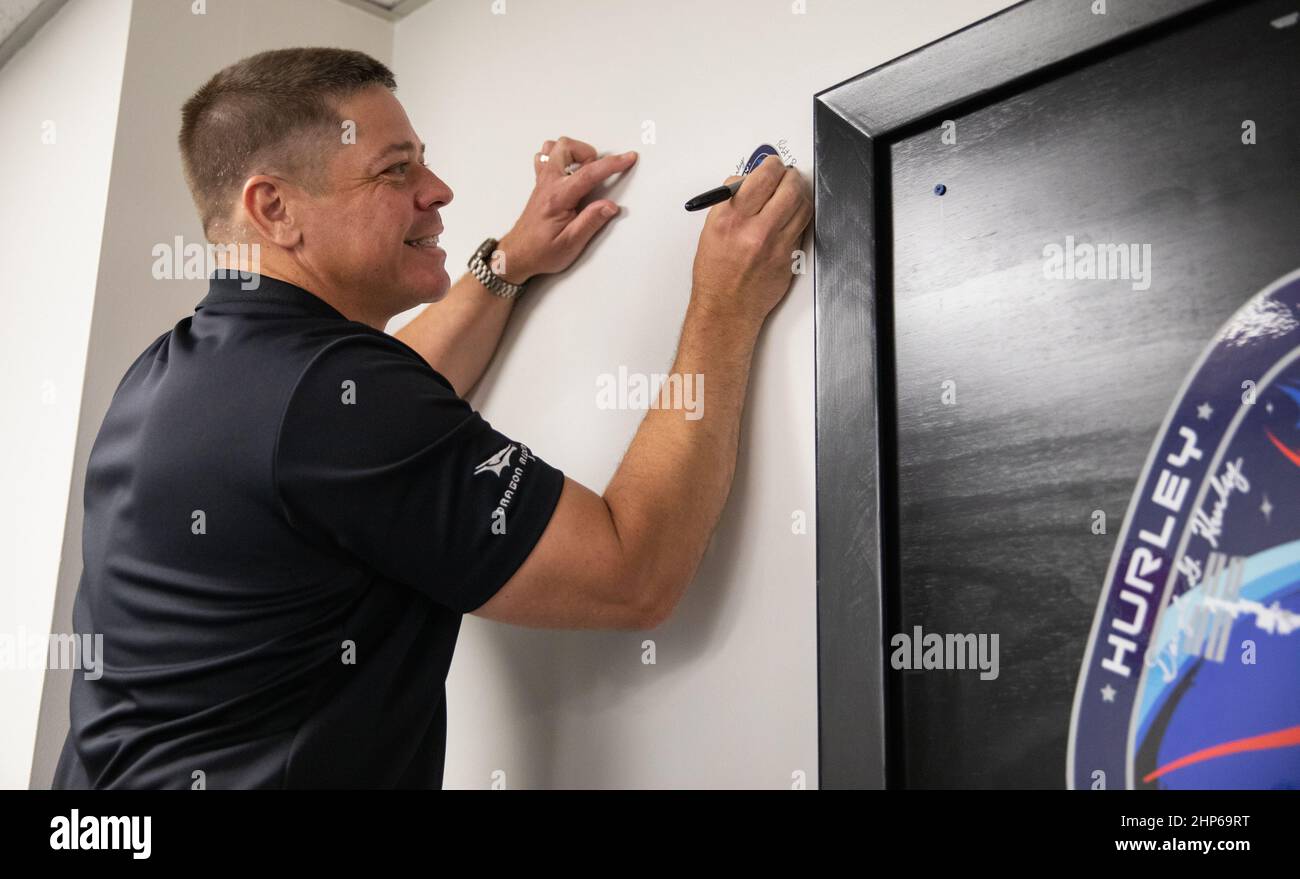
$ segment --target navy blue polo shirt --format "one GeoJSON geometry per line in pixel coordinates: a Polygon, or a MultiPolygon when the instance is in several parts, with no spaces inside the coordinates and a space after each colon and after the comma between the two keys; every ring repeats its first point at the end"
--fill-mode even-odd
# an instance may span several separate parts
{"type": "Polygon", "coordinates": [[[74,632],[102,634],[102,677],[74,676],[70,700],[71,725],[55,775],[55,788],[205,788],[441,787],[446,737],[445,681],[463,615],[483,605],[514,573],[538,541],[558,502],[564,476],[525,445],[493,429],[423,358],[402,341],[348,318],[305,289],[265,276],[216,278],[194,312],[152,343],[131,365],[112,400],[89,458],[84,493],[83,571],[74,607],[74,632]]]}

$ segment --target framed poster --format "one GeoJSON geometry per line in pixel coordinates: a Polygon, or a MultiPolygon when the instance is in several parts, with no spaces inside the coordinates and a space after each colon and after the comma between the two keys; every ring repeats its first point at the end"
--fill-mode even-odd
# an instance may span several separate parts
{"type": "Polygon", "coordinates": [[[1031,0],[815,96],[818,617],[821,781],[823,787],[1291,787],[1300,785],[1300,615],[1300,360],[1300,302],[1294,302],[1300,258],[1300,6],[1293,0],[1031,0]]]}

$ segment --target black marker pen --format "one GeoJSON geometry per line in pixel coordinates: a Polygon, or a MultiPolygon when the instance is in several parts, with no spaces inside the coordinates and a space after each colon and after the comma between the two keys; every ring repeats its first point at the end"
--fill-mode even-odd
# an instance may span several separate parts
{"type": "Polygon", "coordinates": [[[708,207],[726,200],[734,196],[744,179],[742,178],[730,184],[725,184],[705,192],[690,199],[685,204],[685,210],[694,211],[708,207]]]}
{"type": "Polygon", "coordinates": [[[708,207],[731,198],[735,195],[745,177],[768,156],[778,156],[777,161],[780,161],[778,152],[768,144],[762,144],[755,150],[746,163],[740,179],[730,184],[725,184],[705,192],[690,199],[685,204],[685,210],[694,211],[708,207]]]}

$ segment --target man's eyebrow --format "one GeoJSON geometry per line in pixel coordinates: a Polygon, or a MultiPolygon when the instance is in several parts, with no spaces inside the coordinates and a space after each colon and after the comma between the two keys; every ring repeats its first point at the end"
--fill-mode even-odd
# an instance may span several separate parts
{"type": "MultiPolygon", "coordinates": [[[[382,151],[375,160],[377,161],[382,159],[395,152],[409,152],[414,150],[416,145],[410,141],[405,141],[391,144],[382,151]]],[[[425,152],[426,146],[422,141],[419,145],[419,154],[422,159],[425,152]]]]}

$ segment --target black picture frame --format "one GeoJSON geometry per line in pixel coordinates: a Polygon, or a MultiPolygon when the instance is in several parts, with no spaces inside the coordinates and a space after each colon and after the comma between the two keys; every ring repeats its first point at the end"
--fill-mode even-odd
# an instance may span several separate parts
{"type": "Polygon", "coordinates": [[[933,43],[814,95],[816,449],[819,743],[819,777],[821,789],[869,789],[896,786],[890,747],[894,738],[885,663],[888,625],[886,584],[897,581],[897,466],[890,249],[891,196],[886,144],[937,125],[945,115],[966,112],[1146,41],[1225,6],[1224,0],[1109,0],[1106,15],[1093,14],[1092,0],[1027,0],[933,43]]]}

